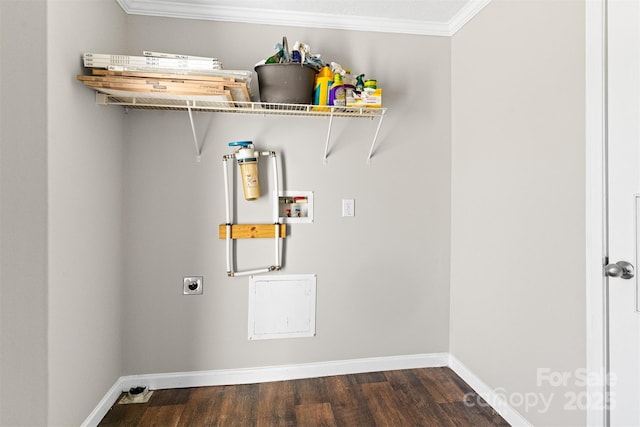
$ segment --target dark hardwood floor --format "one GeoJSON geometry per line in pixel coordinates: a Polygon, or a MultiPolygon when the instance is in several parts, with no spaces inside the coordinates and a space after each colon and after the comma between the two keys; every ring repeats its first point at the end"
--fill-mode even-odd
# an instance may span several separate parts
{"type": "Polygon", "coordinates": [[[425,368],[357,374],[255,384],[159,390],[154,391],[148,403],[115,404],[99,425],[103,427],[112,426],[288,426],[395,426],[508,426],[507,422],[475,394],[473,390],[449,368],[425,368]]]}

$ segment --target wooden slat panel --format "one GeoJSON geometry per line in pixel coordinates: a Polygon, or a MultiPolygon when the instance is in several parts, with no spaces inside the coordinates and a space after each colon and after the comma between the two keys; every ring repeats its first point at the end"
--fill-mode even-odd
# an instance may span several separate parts
{"type": "MultiPolygon", "coordinates": [[[[231,229],[231,239],[257,238],[274,238],[275,228],[275,224],[232,224],[231,229]]],[[[226,224],[219,224],[219,239],[226,239],[226,224]]],[[[286,224],[280,224],[280,238],[286,238],[286,224]]]]}
{"type": "Polygon", "coordinates": [[[227,77],[207,75],[186,74],[168,73],[133,71],[114,71],[110,70],[93,68],[92,71],[93,75],[114,76],[124,76],[140,78],[163,78],[170,79],[177,78],[183,80],[190,80],[213,81],[232,83],[236,80],[232,77],[227,77]]]}

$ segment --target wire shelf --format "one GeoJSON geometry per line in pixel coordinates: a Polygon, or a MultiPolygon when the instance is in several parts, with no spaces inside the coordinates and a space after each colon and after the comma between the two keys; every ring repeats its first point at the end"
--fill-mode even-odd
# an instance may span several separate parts
{"type": "Polygon", "coordinates": [[[326,137],[323,161],[326,165],[329,152],[329,145],[332,125],[334,117],[359,118],[378,118],[378,123],[369,152],[366,163],[370,162],[386,110],[386,108],[376,108],[361,106],[323,106],[299,104],[231,101],[224,97],[216,95],[184,95],[161,93],[135,92],[107,89],[96,90],[96,103],[100,105],[115,105],[130,109],[167,110],[188,111],[196,152],[196,160],[200,162],[202,146],[197,137],[194,122],[193,112],[216,112],[229,113],[292,116],[320,116],[330,118],[326,137]]]}
{"type": "Polygon", "coordinates": [[[110,93],[96,91],[96,103],[102,105],[117,105],[134,109],[207,111],[246,114],[301,116],[325,116],[363,118],[369,118],[380,117],[386,112],[386,108],[374,108],[362,106],[323,106],[300,104],[268,103],[262,102],[243,102],[222,100],[216,96],[202,96],[174,95],[150,93],[143,93],[120,91],[110,91],[110,93]]]}

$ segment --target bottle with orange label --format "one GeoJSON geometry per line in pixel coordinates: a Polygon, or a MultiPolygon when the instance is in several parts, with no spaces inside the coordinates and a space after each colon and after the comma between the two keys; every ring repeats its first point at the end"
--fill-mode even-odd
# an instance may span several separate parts
{"type": "Polygon", "coordinates": [[[240,174],[242,179],[244,196],[247,201],[255,200],[260,197],[260,187],[258,179],[258,154],[253,145],[252,141],[238,141],[236,142],[230,142],[228,146],[235,146],[239,147],[235,154],[236,161],[240,169],[240,174]]]}

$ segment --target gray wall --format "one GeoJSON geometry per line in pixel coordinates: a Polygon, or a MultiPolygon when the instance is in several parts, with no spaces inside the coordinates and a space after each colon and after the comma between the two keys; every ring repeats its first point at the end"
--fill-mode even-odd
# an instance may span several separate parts
{"type": "Polygon", "coordinates": [[[56,0],[48,2],[48,59],[47,63],[48,115],[48,161],[49,329],[49,425],[72,425],[82,421],[122,373],[122,306],[123,270],[122,266],[123,128],[123,110],[105,108],[95,105],[94,94],[75,79],[76,74],[83,73],[80,58],[85,51],[116,51],[124,49],[126,32],[124,14],[115,2],[102,0],[85,2],[56,0]]]}
{"type": "Polygon", "coordinates": [[[0,94],[2,101],[0,108],[0,358],[0,425],[45,425],[47,417],[47,295],[47,146],[46,63],[46,6],[44,2],[1,1],[0,6],[0,94]]]}
{"type": "Polygon", "coordinates": [[[124,49],[124,14],[114,1],[1,1],[0,6],[2,36],[1,57],[1,203],[0,207],[1,245],[1,358],[0,425],[79,425],[122,373],[122,232],[122,111],[96,107],[92,93],[75,81],[75,75],[83,71],[79,59],[82,52],[94,49],[124,49]]]}
{"type": "Polygon", "coordinates": [[[573,393],[584,392],[575,369],[585,367],[585,240],[584,197],[585,192],[584,103],[584,3],[575,1],[494,1],[452,38],[453,120],[452,159],[452,196],[451,353],[493,388],[499,389],[526,418],[536,425],[579,425],[585,423],[585,413],[580,410],[563,410],[573,393]],[[538,378],[538,368],[547,368],[550,372],[569,373],[566,387],[550,387],[549,382],[538,378]],[[517,399],[535,395],[553,399],[547,412],[539,405],[528,408],[517,399]]]}
{"type": "MultiPolygon", "coordinates": [[[[146,49],[221,57],[227,69],[253,69],[254,64],[272,53],[274,44],[286,35],[291,46],[297,39],[310,45],[313,51],[378,81],[384,92],[384,103],[389,109],[371,165],[365,164],[376,121],[335,119],[328,165],[322,162],[328,119],[197,114],[195,119],[199,136],[204,142],[202,163],[196,163],[187,112],[131,111],[126,118],[125,145],[125,298],[124,361],[126,374],[233,368],[448,351],[450,172],[450,39],[442,38],[236,24],[129,16],[128,51],[135,55],[146,49]],[[227,141],[253,140],[260,149],[278,150],[282,157],[285,189],[315,192],[315,224],[294,224],[286,241],[284,274],[317,273],[317,336],[313,338],[259,341],[247,341],[248,277],[227,278],[224,241],[218,240],[217,225],[225,221],[221,155],[231,152],[227,141]],[[183,275],[204,275],[204,296],[181,296],[183,275]],[[341,198],[356,198],[356,217],[341,218],[341,198]]],[[[273,258],[272,242],[241,241],[238,248],[239,269],[268,265],[273,258]]],[[[271,203],[266,199],[251,203],[241,200],[239,222],[271,222],[271,203]]]]}
{"type": "MultiPolygon", "coordinates": [[[[582,412],[562,412],[564,389],[536,386],[536,368],[565,372],[584,366],[584,111],[583,5],[579,2],[508,2],[495,0],[452,39],[125,16],[113,1],[0,2],[1,37],[0,194],[0,425],[78,425],[120,375],[232,368],[449,351],[491,386],[511,394],[556,393],[552,408],[545,413],[521,410],[534,424],[584,424],[582,412]],[[130,111],[95,106],[92,93],[75,80],[82,51],[138,52],[149,49],[221,56],[226,68],[251,69],[285,33],[291,42],[302,39],[327,58],[376,77],[385,91],[384,104],[390,107],[371,166],[365,162],[376,122],[335,119],[328,165],[321,164],[327,120],[196,113],[197,132],[204,142],[203,162],[196,164],[188,118],[185,112],[130,111]],[[217,239],[217,225],[225,220],[220,156],[229,152],[227,141],[252,138],[259,147],[281,152],[286,189],[315,191],[316,223],[294,225],[286,242],[284,274],[314,273],[318,274],[318,335],[312,338],[247,342],[247,278],[226,278],[223,242],[217,239]],[[183,275],[205,275],[205,295],[186,298],[179,293],[183,275]],[[356,218],[340,218],[340,199],[356,198],[356,218]],[[46,68],[28,62],[47,54],[46,68]]],[[[259,242],[240,242],[241,268],[271,262],[270,249],[259,242]]],[[[241,204],[242,222],[269,220],[269,204],[265,201],[241,204]]]]}

